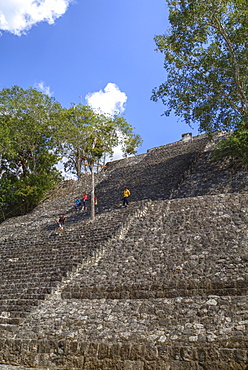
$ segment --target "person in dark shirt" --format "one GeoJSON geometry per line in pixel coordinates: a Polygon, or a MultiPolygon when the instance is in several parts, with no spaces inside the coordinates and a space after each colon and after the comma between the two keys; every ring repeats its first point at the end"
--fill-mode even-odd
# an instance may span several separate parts
{"type": "Polygon", "coordinates": [[[60,236],[62,236],[64,225],[64,224],[66,221],[65,214],[63,214],[58,218],[57,222],[58,226],[57,234],[60,236]]]}

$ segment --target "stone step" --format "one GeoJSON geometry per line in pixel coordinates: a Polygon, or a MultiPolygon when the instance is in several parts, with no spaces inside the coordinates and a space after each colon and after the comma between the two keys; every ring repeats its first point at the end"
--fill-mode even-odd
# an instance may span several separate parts
{"type": "Polygon", "coordinates": [[[199,285],[195,284],[188,285],[183,281],[176,284],[168,284],[167,286],[159,283],[156,286],[143,283],[136,287],[132,283],[130,286],[126,285],[121,285],[115,284],[114,288],[111,284],[104,286],[98,286],[94,287],[88,286],[81,287],[72,285],[64,289],[61,295],[62,299],[118,299],[151,299],[164,298],[185,297],[213,295],[224,296],[228,295],[231,296],[245,296],[248,292],[248,282],[245,282],[238,284],[231,282],[223,284],[224,283],[215,284],[209,280],[205,285],[203,284],[199,285]]]}
{"type": "Polygon", "coordinates": [[[9,332],[13,333],[16,330],[17,326],[18,325],[6,324],[1,324],[0,322],[0,335],[3,335],[3,332],[9,332]]]}
{"type": "Polygon", "coordinates": [[[15,310],[14,309],[10,311],[10,310],[3,311],[3,307],[1,308],[0,309],[0,316],[3,317],[8,317],[10,319],[17,319],[21,321],[22,321],[24,317],[25,317],[27,313],[25,311],[15,310]]]}
{"type": "Polygon", "coordinates": [[[10,325],[19,325],[22,320],[22,318],[18,317],[1,317],[0,315],[0,324],[3,325],[9,324],[10,325]]]}

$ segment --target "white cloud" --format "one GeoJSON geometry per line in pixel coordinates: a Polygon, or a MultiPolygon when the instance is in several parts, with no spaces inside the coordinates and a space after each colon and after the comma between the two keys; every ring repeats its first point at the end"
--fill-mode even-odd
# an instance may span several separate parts
{"type": "Polygon", "coordinates": [[[63,15],[66,11],[69,5],[73,0],[0,0],[0,30],[4,31],[8,31],[14,34],[19,36],[26,33],[31,27],[39,22],[45,21],[50,24],[54,23],[56,19],[63,15]]]}
{"type": "Polygon", "coordinates": [[[46,86],[44,82],[42,81],[40,82],[35,84],[35,88],[39,90],[43,93],[49,96],[50,97],[55,93],[51,92],[50,87],[51,86],[46,86]]]}
{"type": "MultiPolygon", "coordinates": [[[[103,111],[101,112],[113,115],[115,113],[123,113],[125,110],[125,104],[127,100],[127,95],[123,92],[121,92],[119,88],[116,84],[112,83],[108,83],[104,89],[94,93],[87,94],[85,98],[88,105],[90,105],[93,109],[103,111]]],[[[117,147],[113,149],[113,160],[115,160],[123,158],[123,153],[121,149],[121,146],[117,146],[117,147]]],[[[111,160],[108,157],[107,160],[111,160]]]]}
{"type": "MultiPolygon", "coordinates": [[[[117,146],[117,147],[113,149],[113,156],[111,160],[118,160],[123,158],[124,157],[123,152],[121,148],[121,146],[117,146]]],[[[109,159],[110,158],[107,158],[107,162],[109,159]]]]}
{"type": "Polygon", "coordinates": [[[88,93],[85,98],[88,105],[89,105],[94,109],[100,109],[104,113],[112,114],[116,113],[123,113],[125,109],[125,104],[127,100],[127,95],[123,92],[121,92],[119,88],[116,84],[112,83],[108,83],[104,89],[97,92],[92,93],[88,93]]]}

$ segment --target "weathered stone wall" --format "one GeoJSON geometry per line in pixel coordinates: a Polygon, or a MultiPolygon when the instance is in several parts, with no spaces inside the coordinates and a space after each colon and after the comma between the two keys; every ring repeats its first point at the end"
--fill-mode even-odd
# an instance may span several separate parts
{"type": "Polygon", "coordinates": [[[248,171],[242,166],[238,160],[222,159],[218,160],[214,160],[213,155],[213,151],[214,145],[224,137],[220,134],[207,144],[205,148],[191,168],[185,171],[181,182],[175,190],[172,197],[175,198],[194,197],[207,194],[211,195],[223,193],[232,193],[241,192],[248,193],[248,171]]]}
{"type": "Polygon", "coordinates": [[[73,209],[74,197],[90,189],[90,181],[68,182],[29,215],[7,221],[0,226],[0,363],[30,368],[55,369],[161,369],[171,370],[184,369],[208,370],[247,369],[248,303],[247,299],[248,275],[248,217],[247,172],[243,169],[236,169],[227,164],[223,171],[210,160],[212,144],[201,134],[190,142],[179,142],[154,149],[143,155],[109,163],[105,171],[100,174],[96,190],[100,205],[95,224],[89,220],[89,212],[76,214],[73,209]],[[63,237],[55,236],[55,219],[60,212],[65,212],[68,218],[63,237]],[[130,187],[132,195],[129,208],[119,208],[123,185],[130,187]]]}
{"type": "Polygon", "coordinates": [[[16,363],[20,362],[20,352],[22,355],[22,362],[28,364],[37,364],[34,368],[51,369],[85,369],[89,370],[102,369],[107,369],[142,370],[146,369],[167,370],[179,370],[183,369],[194,370],[204,369],[219,370],[227,370],[246,369],[247,359],[247,351],[244,349],[234,349],[225,347],[217,346],[208,347],[203,344],[198,347],[191,345],[184,347],[179,344],[174,346],[147,344],[132,344],[118,343],[110,345],[103,343],[71,341],[66,341],[62,339],[58,341],[44,340],[0,340],[2,352],[7,354],[12,363],[16,363]]]}

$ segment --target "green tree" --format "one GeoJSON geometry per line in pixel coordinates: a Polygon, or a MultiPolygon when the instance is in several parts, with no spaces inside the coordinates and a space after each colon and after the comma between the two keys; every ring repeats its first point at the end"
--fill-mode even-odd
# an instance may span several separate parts
{"type": "Polygon", "coordinates": [[[243,129],[248,129],[248,15],[247,0],[168,0],[170,28],[166,35],[156,35],[155,40],[158,50],[164,53],[165,59],[164,65],[167,72],[167,80],[157,88],[153,90],[152,98],[155,102],[160,98],[167,108],[164,115],[169,115],[172,110],[188,124],[197,123],[200,131],[211,132],[216,130],[243,129]]]}
{"type": "Polygon", "coordinates": [[[9,210],[18,207],[20,212],[26,212],[33,208],[40,200],[48,190],[52,188],[59,178],[59,174],[55,167],[58,160],[54,137],[60,116],[61,108],[60,104],[48,96],[32,88],[25,90],[18,86],[14,86],[11,88],[7,88],[0,91],[0,172],[1,176],[0,181],[1,188],[0,197],[0,201],[2,205],[2,212],[9,212],[9,210]]]}
{"type": "Polygon", "coordinates": [[[63,125],[61,125],[57,135],[58,142],[60,143],[60,150],[64,160],[64,168],[66,172],[70,172],[75,174],[79,178],[85,170],[87,172],[86,159],[87,140],[88,136],[89,128],[95,122],[94,117],[94,113],[91,107],[80,105],[68,109],[64,109],[63,114],[63,125]]]}
{"type": "Polygon", "coordinates": [[[60,139],[62,143],[64,157],[68,158],[65,162],[65,169],[72,171],[79,177],[85,171],[89,170],[92,177],[91,210],[92,219],[94,219],[94,174],[97,166],[104,166],[104,158],[108,156],[112,157],[114,148],[120,145],[123,151],[124,156],[135,154],[138,147],[142,141],[139,135],[133,133],[133,129],[131,125],[127,123],[124,117],[117,115],[109,115],[95,112],[91,107],[80,104],[65,111],[64,115],[66,118],[64,121],[65,125],[62,129],[60,139]]]}

